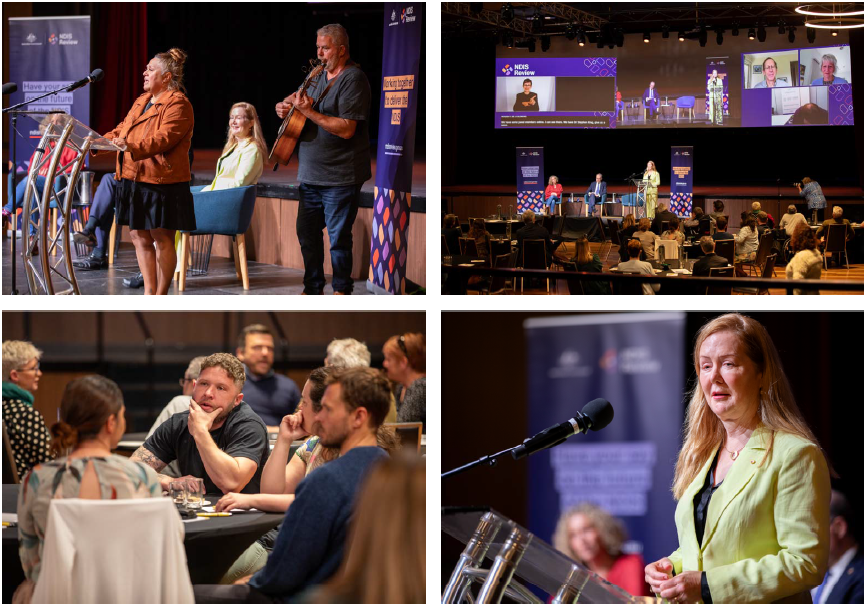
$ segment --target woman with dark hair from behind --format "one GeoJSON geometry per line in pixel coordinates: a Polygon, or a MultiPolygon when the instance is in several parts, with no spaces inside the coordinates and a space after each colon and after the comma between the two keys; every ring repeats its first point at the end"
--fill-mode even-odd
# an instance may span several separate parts
{"type": "Polygon", "coordinates": [[[61,399],[60,420],[51,427],[53,452],[62,458],[37,465],[25,476],[20,487],[17,510],[19,521],[19,552],[26,579],[18,589],[13,602],[28,604],[39,574],[50,500],[54,498],[119,499],[162,497],[162,492],[156,472],[146,465],[112,453],[126,430],[123,397],[116,383],[102,376],[91,375],[72,380],[66,387],[61,399]]]}
{"type": "Polygon", "coordinates": [[[415,604],[425,603],[425,549],[426,545],[425,512],[426,492],[424,459],[413,456],[401,456],[382,460],[370,474],[361,490],[348,536],[344,559],[339,571],[332,579],[299,600],[317,603],[415,604]],[[385,503],[389,505],[387,513],[382,510],[385,503]]]}
{"type": "Polygon", "coordinates": [[[441,232],[445,237],[447,246],[449,253],[455,255],[460,254],[460,250],[459,239],[462,235],[461,229],[457,215],[451,214],[447,214],[444,218],[443,228],[441,232]]]}
{"type": "MultiPolygon", "coordinates": [[[[799,223],[795,228],[791,241],[791,245],[794,255],[786,267],[786,279],[821,279],[823,260],[822,256],[818,249],[818,242],[815,232],[807,223],[799,223]]],[[[820,291],[813,289],[793,289],[793,295],[819,295],[820,291]]]]}
{"type": "Polygon", "coordinates": [[[388,339],[383,347],[384,360],[383,365],[387,373],[388,379],[397,384],[395,395],[398,407],[397,422],[425,422],[426,416],[426,346],[424,333],[405,333],[388,339]]]}
{"type": "Polygon", "coordinates": [[[490,259],[490,245],[491,235],[486,229],[484,218],[475,218],[470,226],[467,237],[473,239],[476,245],[477,252],[479,257],[485,257],[490,259]]]}
{"type": "Polygon", "coordinates": [[[742,264],[746,262],[751,262],[755,260],[758,247],[758,232],[756,219],[753,215],[743,212],[741,215],[742,224],[739,233],[735,235],[735,267],[737,275],[746,277],[742,264]]]}
{"type": "MultiPolygon", "coordinates": [[[[576,242],[576,253],[575,262],[577,271],[599,273],[603,272],[603,264],[599,257],[596,253],[591,253],[589,240],[585,237],[576,242]]],[[[585,294],[611,295],[609,282],[592,280],[585,280],[581,282],[585,294]]]]}
{"type": "Polygon", "coordinates": [[[629,261],[629,256],[627,246],[629,240],[638,229],[635,220],[634,215],[631,213],[625,216],[621,225],[621,229],[619,233],[620,245],[619,250],[621,261],[629,261]]]}

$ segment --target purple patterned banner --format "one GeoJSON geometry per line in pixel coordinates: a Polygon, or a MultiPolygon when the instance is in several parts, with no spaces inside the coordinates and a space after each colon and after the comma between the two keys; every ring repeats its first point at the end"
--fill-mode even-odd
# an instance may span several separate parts
{"type": "Polygon", "coordinates": [[[412,169],[414,156],[420,50],[420,42],[422,35],[424,4],[386,3],[384,11],[384,42],[378,144],[368,286],[372,290],[390,294],[404,294],[408,244],[407,233],[410,220],[412,169]]]}
{"type": "Polygon", "coordinates": [[[830,123],[833,125],[854,125],[854,114],[852,88],[852,84],[838,84],[828,86],[830,123]]]}
{"type": "Polygon", "coordinates": [[[540,214],[544,204],[544,191],[545,187],[543,149],[539,147],[517,147],[516,152],[517,174],[517,209],[518,215],[528,209],[540,214]]]}
{"type": "Polygon", "coordinates": [[[670,210],[680,217],[689,217],[693,207],[693,146],[671,146],[671,187],[670,210]]]}

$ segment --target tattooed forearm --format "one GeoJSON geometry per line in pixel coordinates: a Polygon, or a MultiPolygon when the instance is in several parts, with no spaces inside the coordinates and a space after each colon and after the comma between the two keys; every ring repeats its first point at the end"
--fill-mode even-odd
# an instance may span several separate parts
{"type": "Polygon", "coordinates": [[[142,446],[137,449],[133,454],[131,458],[133,460],[141,461],[158,472],[162,471],[166,466],[167,464],[159,459],[151,452],[142,446]]]}

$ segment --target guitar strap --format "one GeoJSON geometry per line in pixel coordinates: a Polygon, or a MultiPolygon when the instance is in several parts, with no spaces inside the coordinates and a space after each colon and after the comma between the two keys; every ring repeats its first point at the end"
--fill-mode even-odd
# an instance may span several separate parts
{"type": "Polygon", "coordinates": [[[336,81],[342,76],[345,71],[345,68],[339,76],[331,80],[323,91],[313,104],[312,108],[316,108],[336,81]]]}

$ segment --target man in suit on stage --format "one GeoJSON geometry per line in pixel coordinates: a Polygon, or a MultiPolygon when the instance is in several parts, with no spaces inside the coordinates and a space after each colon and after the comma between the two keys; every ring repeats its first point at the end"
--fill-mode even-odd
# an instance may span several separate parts
{"type": "Polygon", "coordinates": [[[659,95],[655,87],[655,82],[651,81],[648,88],[643,93],[645,107],[649,109],[651,118],[656,118],[659,114],[659,95]]]}
{"type": "Polygon", "coordinates": [[[711,236],[702,236],[699,242],[704,256],[696,261],[692,269],[692,276],[709,276],[711,268],[728,266],[728,260],[714,253],[715,246],[715,242],[711,236]]]}
{"type": "Polygon", "coordinates": [[[814,604],[864,604],[863,563],[863,550],[857,540],[859,534],[853,530],[852,526],[857,520],[854,512],[843,493],[833,490],[831,498],[830,513],[830,535],[829,568],[823,582],[811,592],[814,604]]]}
{"type": "Polygon", "coordinates": [[[595,208],[596,204],[601,204],[605,197],[607,192],[606,186],[606,182],[602,180],[602,174],[600,173],[596,175],[595,181],[590,184],[585,195],[585,201],[587,205],[587,217],[592,216],[595,212],[595,208]]]}

